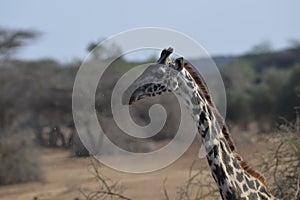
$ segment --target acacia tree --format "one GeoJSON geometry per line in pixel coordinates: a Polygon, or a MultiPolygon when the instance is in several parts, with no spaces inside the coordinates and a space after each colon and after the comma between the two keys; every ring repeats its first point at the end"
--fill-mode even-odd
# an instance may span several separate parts
{"type": "MultiPolygon", "coordinates": [[[[39,34],[38,32],[30,30],[11,30],[0,27],[0,65],[1,69],[0,78],[0,108],[0,132],[5,132],[5,129],[9,126],[9,122],[10,122],[13,114],[14,100],[15,100],[17,91],[11,89],[10,85],[14,82],[16,82],[16,78],[17,78],[16,74],[13,69],[5,69],[2,67],[8,66],[12,57],[19,49],[35,39],[36,39],[39,34]]],[[[19,88],[24,84],[18,84],[19,88]]],[[[12,87],[15,88],[17,87],[12,87]]]]}
{"type": "Polygon", "coordinates": [[[35,38],[36,39],[39,34],[38,32],[30,30],[11,30],[3,28],[0,27],[0,61],[2,61],[2,62],[7,60],[14,54],[22,47],[28,44],[28,42],[32,42],[35,38]]]}

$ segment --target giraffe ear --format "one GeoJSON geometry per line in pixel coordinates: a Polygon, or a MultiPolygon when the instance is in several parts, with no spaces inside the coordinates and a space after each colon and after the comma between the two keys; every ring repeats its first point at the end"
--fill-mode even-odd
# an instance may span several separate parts
{"type": "Polygon", "coordinates": [[[184,61],[183,57],[179,57],[181,58],[177,58],[175,61],[175,69],[179,71],[181,71],[182,70],[184,65],[184,61]]]}
{"type": "Polygon", "coordinates": [[[166,64],[168,58],[171,54],[173,52],[173,48],[169,47],[168,49],[164,49],[161,53],[161,55],[157,62],[159,64],[166,64]]]}

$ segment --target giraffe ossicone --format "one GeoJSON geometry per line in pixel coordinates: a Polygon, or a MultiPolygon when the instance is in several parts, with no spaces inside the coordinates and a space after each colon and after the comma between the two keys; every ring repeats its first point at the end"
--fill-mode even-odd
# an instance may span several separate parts
{"type": "Polygon", "coordinates": [[[264,179],[260,174],[248,166],[242,159],[237,152],[224,121],[218,112],[211,98],[205,83],[201,75],[197,73],[191,65],[182,58],[172,60],[168,57],[173,53],[173,48],[169,48],[163,50],[156,64],[150,65],[129,87],[124,94],[131,94],[128,102],[122,102],[131,104],[144,98],[160,95],[165,93],[172,92],[181,97],[184,101],[197,126],[199,135],[200,135],[204,146],[207,159],[214,179],[219,188],[222,199],[230,200],[239,199],[262,199],[271,200],[275,199],[269,191],[264,179]]]}

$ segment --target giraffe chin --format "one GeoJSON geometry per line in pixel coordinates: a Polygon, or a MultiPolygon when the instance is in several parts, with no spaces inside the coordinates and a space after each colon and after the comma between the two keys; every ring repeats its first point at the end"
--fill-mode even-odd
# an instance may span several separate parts
{"type": "Polygon", "coordinates": [[[133,105],[134,103],[143,99],[147,96],[145,95],[138,95],[134,93],[131,97],[129,101],[128,105],[133,105]]]}

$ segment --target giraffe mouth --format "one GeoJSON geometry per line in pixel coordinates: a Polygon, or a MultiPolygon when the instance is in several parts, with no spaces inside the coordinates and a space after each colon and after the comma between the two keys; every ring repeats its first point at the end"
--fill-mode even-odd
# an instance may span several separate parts
{"type": "Polygon", "coordinates": [[[138,88],[135,87],[136,84],[131,85],[124,93],[123,98],[123,105],[131,105],[136,102],[147,97],[151,96],[151,95],[148,91],[149,86],[153,85],[151,84],[153,83],[149,83],[138,87],[138,88]],[[135,88],[137,89],[133,89],[134,88],[135,88]]]}
{"type": "Polygon", "coordinates": [[[140,100],[145,98],[147,95],[145,95],[144,91],[138,88],[138,89],[135,90],[131,96],[129,100],[128,104],[131,105],[136,102],[140,100]]]}

